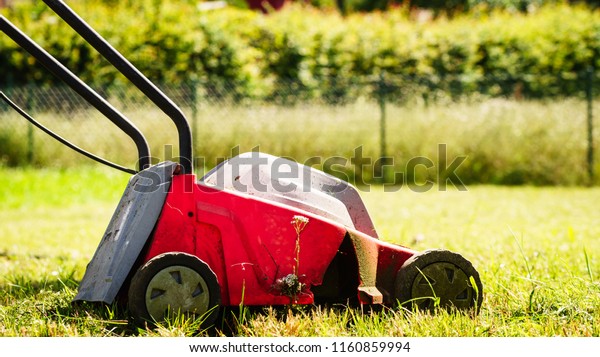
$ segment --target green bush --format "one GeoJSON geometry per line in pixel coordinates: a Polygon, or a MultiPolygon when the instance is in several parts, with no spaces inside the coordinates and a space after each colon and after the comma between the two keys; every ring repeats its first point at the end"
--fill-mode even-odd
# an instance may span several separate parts
{"type": "MultiPolygon", "coordinates": [[[[516,95],[528,97],[571,96],[582,92],[581,74],[587,67],[600,65],[600,13],[585,8],[562,5],[545,6],[532,13],[478,12],[448,20],[442,19],[426,22],[411,22],[401,8],[383,13],[355,14],[343,17],[334,11],[321,11],[305,6],[288,6],[282,11],[269,15],[233,8],[202,12],[191,2],[146,0],[138,2],[111,2],[110,6],[94,2],[74,2],[75,9],[150,78],[159,82],[176,83],[201,82],[209,92],[223,93],[217,89],[227,86],[227,92],[237,97],[255,97],[286,102],[291,98],[279,90],[282,83],[291,84],[298,98],[316,97],[335,103],[348,101],[366,93],[381,93],[382,78],[386,78],[385,92],[397,100],[410,95],[422,95],[426,100],[440,95],[457,97],[478,93],[489,95],[516,95]]],[[[3,10],[4,14],[85,81],[100,88],[122,83],[123,78],[50,10],[36,2],[18,2],[14,8],[3,10]]],[[[56,84],[57,80],[5,36],[0,36],[0,85],[39,84],[56,84]]]]}

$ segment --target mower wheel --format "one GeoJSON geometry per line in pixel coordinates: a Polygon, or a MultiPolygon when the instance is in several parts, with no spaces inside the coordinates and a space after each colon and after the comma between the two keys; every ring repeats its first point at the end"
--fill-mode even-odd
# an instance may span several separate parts
{"type": "Polygon", "coordinates": [[[450,310],[455,309],[462,311],[473,311],[477,314],[482,303],[483,297],[483,287],[478,273],[471,263],[459,254],[445,250],[436,249],[425,251],[408,259],[398,271],[395,283],[395,295],[402,307],[430,311],[438,307],[450,310]]]}
{"type": "Polygon", "coordinates": [[[221,301],[220,296],[220,288],[215,274],[208,265],[193,255],[177,252],[171,252],[159,255],[151,259],[136,272],[132,279],[128,293],[128,306],[135,323],[139,325],[161,321],[175,313],[189,314],[197,316],[203,319],[200,327],[205,328],[215,323],[221,301]]]}

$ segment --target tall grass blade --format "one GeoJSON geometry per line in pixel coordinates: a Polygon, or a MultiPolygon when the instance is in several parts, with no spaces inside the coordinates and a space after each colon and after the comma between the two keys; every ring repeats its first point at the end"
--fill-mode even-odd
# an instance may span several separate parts
{"type": "Polygon", "coordinates": [[[592,283],[594,282],[593,272],[591,268],[591,263],[585,247],[583,249],[586,265],[586,267],[588,275],[589,278],[592,283]]]}

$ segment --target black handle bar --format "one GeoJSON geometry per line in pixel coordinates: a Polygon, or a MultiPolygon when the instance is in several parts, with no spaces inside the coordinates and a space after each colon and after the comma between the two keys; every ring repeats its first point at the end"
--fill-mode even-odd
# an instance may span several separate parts
{"type": "Polygon", "coordinates": [[[43,0],[48,6],[81,36],[104,57],[139,89],[168,116],[170,117],[177,127],[179,138],[179,149],[180,163],[182,167],[182,173],[193,173],[192,160],[192,139],[190,127],[184,115],[174,102],[170,99],[121,54],[90,26],[62,1],[58,0],[43,0]]]}

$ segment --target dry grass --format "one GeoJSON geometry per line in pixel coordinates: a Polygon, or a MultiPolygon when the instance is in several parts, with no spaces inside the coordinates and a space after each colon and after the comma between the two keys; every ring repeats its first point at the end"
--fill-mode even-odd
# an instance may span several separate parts
{"type": "MultiPolygon", "coordinates": [[[[468,183],[533,184],[540,185],[554,184],[568,185],[588,183],[586,160],[586,104],[578,100],[561,100],[542,102],[519,102],[497,99],[480,101],[440,103],[429,106],[414,102],[401,106],[387,105],[387,155],[394,159],[396,171],[404,171],[409,159],[423,155],[438,164],[438,144],[447,144],[448,163],[458,156],[468,157],[458,170],[460,179],[468,183]]],[[[350,162],[356,148],[362,147],[363,155],[374,162],[380,156],[379,141],[379,107],[371,102],[361,101],[344,106],[312,105],[307,104],[290,107],[271,105],[228,105],[223,103],[201,104],[194,124],[196,128],[195,149],[197,169],[212,168],[220,158],[231,157],[236,149],[243,153],[258,147],[261,151],[305,162],[312,157],[320,157],[322,165],[328,157],[342,157],[348,161],[343,171],[352,179],[355,173],[350,162]]],[[[38,119],[77,144],[97,154],[130,167],[135,166],[137,155],[133,143],[111,123],[95,111],[68,113],[33,113],[38,119]]],[[[15,114],[7,113],[0,121],[0,160],[10,165],[25,164],[28,160],[28,143],[32,142],[31,155],[35,166],[74,167],[88,161],[37,130],[33,131],[33,142],[29,139],[28,124],[15,114]]],[[[144,106],[130,105],[122,110],[148,137],[153,154],[158,160],[177,156],[177,135],[173,124],[160,111],[144,106]]],[[[417,179],[436,178],[436,169],[416,171],[417,179]]],[[[372,165],[367,165],[363,171],[355,172],[370,181],[373,171],[372,165]]],[[[600,142],[600,131],[596,130],[595,142],[600,142]]]]}

